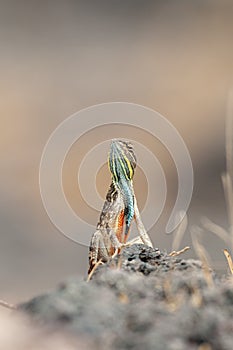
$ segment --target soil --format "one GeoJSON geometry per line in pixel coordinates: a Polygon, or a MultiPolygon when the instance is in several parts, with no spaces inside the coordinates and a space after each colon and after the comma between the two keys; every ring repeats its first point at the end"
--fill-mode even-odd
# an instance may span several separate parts
{"type": "Polygon", "coordinates": [[[182,256],[172,257],[158,249],[153,249],[141,244],[136,244],[123,250],[122,253],[106,264],[98,266],[90,281],[72,278],[50,293],[39,296],[19,306],[22,311],[27,313],[35,322],[51,329],[61,330],[71,337],[86,343],[85,349],[139,349],[168,350],[233,350],[233,281],[230,276],[226,277],[217,277],[213,271],[204,269],[200,261],[182,258],[182,256]]]}

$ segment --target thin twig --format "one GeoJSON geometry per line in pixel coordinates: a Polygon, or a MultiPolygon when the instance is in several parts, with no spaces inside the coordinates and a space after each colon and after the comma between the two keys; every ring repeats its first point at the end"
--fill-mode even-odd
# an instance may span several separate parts
{"type": "Polygon", "coordinates": [[[187,246],[185,247],[179,251],[171,251],[173,252],[169,253],[169,256],[174,257],[179,255],[185,252],[191,248],[188,246],[187,246]]]}
{"type": "Polygon", "coordinates": [[[227,249],[223,249],[225,250],[223,251],[228,263],[230,270],[230,271],[233,276],[233,262],[230,254],[227,249]]]}
{"type": "Polygon", "coordinates": [[[5,307],[9,309],[13,309],[16,310],[17,308],[17,306],[13,304],[11,304],[5,301],[1,300],[0,301],[0,306],[1,306],[5,307]]]}

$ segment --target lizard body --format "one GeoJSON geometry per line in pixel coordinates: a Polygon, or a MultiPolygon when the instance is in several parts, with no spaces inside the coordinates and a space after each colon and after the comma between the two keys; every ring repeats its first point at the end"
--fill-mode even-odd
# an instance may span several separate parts
{"type": "Polygon", "coordinates": [[[89,273],[98,261],[102,259],[102,263],[108,261],[110,257],[117,253],[122,246],[126,243],[129,233],[132,220],[135,219],[140,237],[143,243],[152,247],[151,241],[142,223],[138,208],[133,186],[133,177],[136,164],[136,157],[131,143],[120,140],[113,140],[111,144],[108,160],[109,167],[112,177],[111,185],[108,191],[96,230],[91,239],[89,251],[89,273]]]}

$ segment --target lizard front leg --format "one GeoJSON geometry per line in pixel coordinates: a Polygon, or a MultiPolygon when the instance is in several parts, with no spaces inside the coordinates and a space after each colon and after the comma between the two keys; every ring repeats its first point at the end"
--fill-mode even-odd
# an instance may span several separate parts
{"type": "Polygon", "coordinates": [[[89,250],[89,266],[88,275],[92,270],[93,268],[100,259],[104,262],[108,261],[109,257],[108,251],[106,246],[105,246],[102,232],[99,230],[97,230],[93,235],[91,239],[89,250]]]}
{"type": "Polygon", "coordinates": [[[107,231],[107,235],[108,239],[104,239],[103,231],[102,233],[101,230],[97,230],[93,235],[91,241],[89,251],[89,267],[88,274],[90,273],[96,264],[99,260],[106,262],[111,258],[109,257],[115,257],[119,251],[119,250],[123,245],[119,241],[114,231],[114,230],[109,228],[107,231]]]}

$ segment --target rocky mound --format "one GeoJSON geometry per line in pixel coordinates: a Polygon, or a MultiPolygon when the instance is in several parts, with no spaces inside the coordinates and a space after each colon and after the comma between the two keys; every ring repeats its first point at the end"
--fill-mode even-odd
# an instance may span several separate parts
{"type": "Polygon", "coordinates": [[[53,327],[81,339],[86,339],[87,347],[104,350],[109,349],[197,350],[233,350],[233,284],[231,278],[218,278],[211,272],[204,271],[200,262],[195,260],[186,260],[179,257],[171,257],[167,253],[138,244],[123,249],[121,254],[107,264],[98,266],[89,282],[83,280],[71,279],[61,285],[55,291],[35,298],[26,303],[19,305],[20,309],[30,315],[36,321],[45,326],[53,327]]]}

